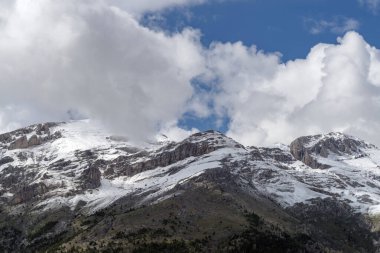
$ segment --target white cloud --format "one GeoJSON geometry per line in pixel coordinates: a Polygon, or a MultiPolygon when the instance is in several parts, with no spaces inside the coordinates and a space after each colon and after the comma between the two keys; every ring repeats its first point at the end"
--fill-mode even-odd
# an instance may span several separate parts
{"type": "Polygon", "coordinates": [[[178,119],[184,111],[187,103],[194,93],[190,82],[203,68],[202,49],[199,42],[199,32],[189,29],[172,35],[150,30],[141,26],[128,12],[99,0],[84,1],[18,0],[13,3],[2,7],[3,21],[0,26],[0,74],[2,81],[0,88],[0,106],[2,113],[3,128],[16,124],[24,125],[35,121],[60,120],[66,116],[67,110],[74,109],[84,114],[107,123],[116,131],[126,133],[133,139],[151,138],[166,122],[178,119]]]}
{"type": "Polygon", "coordinates": [[[287,143],[301,135],[321,133],[332,131],[345,131],[375,142],[380,144],[380,138],[376,132],[380,125],[380,67],[380,51],[369,46],[360,35],[354,32],[350,32],[340,39],[337,45],[320,44],[312,48],[306,59],[299,59],[281,64],[279,55],[273,54],[267,54],[257,51],[255,47],[246,47],[240,43],[228,44],[217,43],[212,46],[208,55],[208,66],[215,79],[219,81],[220,92],[214,96],[215,108],[216,113],[223,113],[231,119],[228,134],[245,144],[254,145],[282,142],[287,143]]]}
{"type": "Polygon", "coordinates": [[[116,6],[120,7],[132,14],[138,16],[147,12],[151,12],[160,11],[167,8],[200,4],[204,3],[211,0],[153,0],[155,1],[149,0],[130,0],[126,1],[114,0],[110,0],[109,2],[116,6]]]}
{"type": "Polygon", "coordinates": [[[348,31],[358,30],[360,25],[360,23],[356,20],[352,18],[349,18],[341,16],[337,16],[330,20],[322,20],[306,19],[305,21],[310,33],[313,34],[318,34],[326,32],[329,32],[337,34],[342,34],[348,31]]]}
{"type": "Polygon", "coordinates": [[[282,63],[280,54],[259,52],[255,46],[248,47],[240,43],[215,43],[209,48],[203,48],[199,40],[200,32],[190,29],[169,35],[163,32],[143,27],[138,23],[136,13],[170,7],[179,4],[195,4],[201,1],[160,1],[153,5],[144,5],[147,1],[125,3],[128,7],[101,0],[68,0],[64,1],[46,0],[5,0],[0,2],[0,120],[0,129],[6,130],[36,122],[60,120],[85,115],[100,121],[112,128],[115,132],[128,134],[129,138],[137,140],[154,138],[158,132],[166,133],[170,138],[179,139],[197,130],[186,131],[177,127],[176,123],[184,113],[192,113],[200,117],[217,116],[217,121],[227,116],[230,120],[228,134],[245,144],[258,145],[276,142],[288,142],[301,135],[340,130],[363,137],[380,144],[380,139],[376,131],[380,125],[380,51],[368,45],[358,33],[349,32],[334,45],[320,44],[313,47],[306,58],[282,63]],[[191,82],[196,78],[210,86],[195,92],[191,82]]]}
{"type": "Polygon", "coordinates": [[[177,126],[177,122],[175,121],[171,121],[173,122],[168,122],[161,130],[161,132],[157,135],[155,139],[161,141],[174,141],[179,142],[183,140],[192,134],[199,132],[199,130],[194,128],[187,130],[181,128],[177,126]]]}

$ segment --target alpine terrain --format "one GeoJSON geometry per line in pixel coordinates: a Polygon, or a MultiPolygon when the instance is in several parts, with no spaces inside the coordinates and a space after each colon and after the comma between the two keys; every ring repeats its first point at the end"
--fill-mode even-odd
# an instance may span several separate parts
{"type": "Polygon", "coordinates": [[[121,136],[115,136],[85,120],[62,123],[49,123],[34,125],[0,135],[0,252],[379,252],[380,234],[380,148],[351,136],[339,133],[332,133],[298,138],[288,145],[278,145],[271,147],[246,147],[217,131],[208,131],[194,134],[179,143],[173,142],[163,136],[160,141],[136,145],[121,136]]]}

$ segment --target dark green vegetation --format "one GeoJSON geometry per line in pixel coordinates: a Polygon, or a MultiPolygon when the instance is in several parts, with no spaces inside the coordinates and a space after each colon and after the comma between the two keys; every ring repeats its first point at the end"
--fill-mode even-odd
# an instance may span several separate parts
{"type": "MultiPolygon", "coordinates": [[[[363,217],[353,214],[348,206],[332,200],[315,200],[313,205],[299,205],[285,210],[269,200],[254,194],[248,195],[232,184],[212,183],[206,178],[211,176],[206,174],[172,191],[181,192],[173,197],[153,205],[132,208],[128,199],[122,199],[105,209],[90,215],[77,214],[69,209],[48,212],[43,215],[35,213],[13,216],[2,215],[0,219],[0,242],[1,252],[118,252],[134,252],[138,253],[155,252],[298,252],[375,252],[372,242],[374,234],[370,232],[370,227],[363,217]]],[[[214,182],[222,175],[213,174],[214,182]]]]}

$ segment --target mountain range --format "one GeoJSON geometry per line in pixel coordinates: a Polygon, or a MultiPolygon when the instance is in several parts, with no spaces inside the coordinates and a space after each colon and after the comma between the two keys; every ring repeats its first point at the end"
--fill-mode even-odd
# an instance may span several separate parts
{"type": "Polygon", "coordinates": [[[179,142],[174,142],[163,136],[160,141],[154,141],[136,145],[123,136],[115,136],[87,120],[62,123],[48,123],[33,125],[0,135],[0,252],[379,252],[380,233],[380,149],[374,145],[343,133],[331,133],[300,137],[288,145],[280,144],[269,147],[245,146],[219,132],[211,130],[194,134],[179,142]]]}

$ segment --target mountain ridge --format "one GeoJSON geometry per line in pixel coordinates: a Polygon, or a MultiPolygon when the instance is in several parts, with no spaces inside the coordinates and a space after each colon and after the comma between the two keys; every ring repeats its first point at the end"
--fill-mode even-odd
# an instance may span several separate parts
{"type": "MultiPolygon", "coordinates": [[[[238,224],[245,224],[244,209],[255,210],[265,226],[255,226],[255,231],[270,237],[274,235],[273,222],[282,226],[281,230],[295,240],[295,246],[305,249],[291,233],[302,234],[318,238],[309,242],[322,251],[307,249],[311,252],[323,252],[323,248],[342,248],[345,243],[329,242],[326,237],[316,232],[320,225],[309,219],[310,213],[326,212],[341,213],[336,219],[346,218],[353,221],[353,228],[369,234],[367,238],[372,238],[372,227],[376,227],[374,220],[380,212],[380,149],[356,138],[339,133],[300,137],[286,147],[246,147],[221,133],[213,130],[194,134],[180,142],[148,143],[144,146],[134,146],[124,138],[113,138],[110,133],[93,125],[88,121],[74,121],[76,122],[39,124],[0,135],[0,176],[2,213],[7,217],[33,217],[35,224],[29,222],[19,231],[22,244],[18,250],[8,246],[9,252],[33,248],[41,250],[41,243],[34,240],[59,236],[62,232],[65,238],[58,248],[64,252],[70,252],[65,240],[67,234],[73,233],[75,223],[103,212],[117,212],[131,210],[152,210],[173,201],[180,206],[195,200],[192,195],[201,192],[206,196],[221,192],[222,198],[217,194],[218,201],[212,206],[220,208],[226,200],[237,210],[229,208],[228,215],[239,220],[238,224]],[[30,240],[36,225],[44,222],[42,217],[54,220],[47,231],[41,231],[30,240]],[[251,203],[260,203],[268,209],[278,210],[280,222],[251,203]],[[298,220],[307,221],[311,229],[306,234],[298,228],[291,228],[298,220]],[[50,213],[61,213],[63,218],[53,219],[50,213]],[[178,204],[178,198],[184,199],[178,204]]],[[[92,247],[78,240],[74,244],[86,250],[92,247]]],[[[201,208],[194,203],[194,212],[200,212],[201,208]]],[[[349,230],[344,222],[338,226],[349,230]]],[[[137,226],[147,227],[142,220],[137,226]]],[[[123,245],[131,250],[136,246],[123,245]]],[[[186,246],[189,239],[182,237],[186,246]]],[[[224,232],[226,237],[233,236],[228,232],[224,232]]],[[[111,218],[106,214],[101,220],[111,218]]],[[[358,249],[359,241],[352,247],[358,249]]],[[[332,222],[326,218],[322,223],[332,222]]],[[[84,235],[88,231],[79,229],[84,235]]],[[[235,232],[242,232],[240,226],[235,232]]],[[[0,220],[0,233],[3,225],[0,220]]],[[[212,220],[217,217],[208,215],[212,220]]],[[[189,212],[186,208],[180,212],[189,212]]],[[[0,245],[7,245],[0,240],[0,245]]],[[[197,215],[205,215],[203,211],[197,215]]],[[[202,193],[198,198],[203,199],[202,193]]]]}

